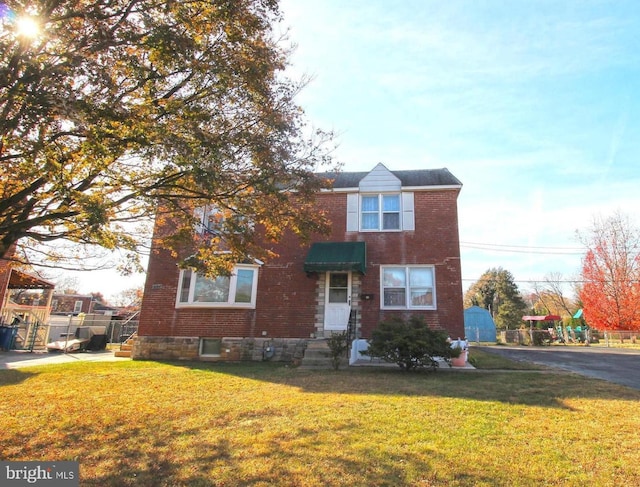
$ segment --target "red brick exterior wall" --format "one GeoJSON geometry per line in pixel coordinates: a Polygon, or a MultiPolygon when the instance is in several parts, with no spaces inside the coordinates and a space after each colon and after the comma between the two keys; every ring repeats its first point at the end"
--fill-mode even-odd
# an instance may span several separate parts
{"type": "Polygon", "coordinates": [[[81,313],[89,314],[93,312],[95,302],[92,296],[78,295],[73,295],[57,294],[52,297],[55,302],[55,307],[52,308],[52,312],[57,313],[71,313],[75,312],[75,305],[76,301],[82,301],[82,306],[81,313]]]}
{"type": "MultiPolygon", "coordinates": [[[[367,272],[361,279],[361,293],[373,295],[373,299],[367,301],[359,300],[361,337],[367,338],[380,321],[394,314],[409,316],[417,313],[422,314],[431,326],[446,329],[452,337],[464,336],[463,307],[457,209],[458,189],[415,191],[414,196],[415,231],[389,232],[346,232],[346,193],[320,193],[317,204],[328,211],[332,224],[331,235],[320,237],[315,241],[365,241],[367,245],[367,272]],[[435,266],[436,310],[385,311],[380,309],[380,265],[430,264],[435,266]]],[[[206,337],[210,338],[239,337],[309,338],[315,333],[317,317],[317,275],[306,276],[303,266],[309,247],[301,247],[297,238],[287,235],[282,242],[271,247],[280,256],[260,266],[255,309],[175,309],[179,271],[175,261],[167,251],[154,251],[150,257],[140,319],[139,336],[174,337],[206,337]]]]}
{"type": "Polygon", "coordinates": [[[375,295],[372,301],[364,301],[362,305],[362,334],[366,339],[379,322],[393,315],[408,317],[415,314],[421,314],[432,327],[446,329],[452,337],[464,336],[464,327],[460,253],[457,211],[457,191],[416,192],[414,196],[415,232],[359,233],[367,243],[367,274],[363,279],[362,293],[375,295]],[[382,310],[380,300],[380,266],[391,264],[427,264],[435,266],[435,280],[437,309],[420,311],[414,310],[382,310]]]}

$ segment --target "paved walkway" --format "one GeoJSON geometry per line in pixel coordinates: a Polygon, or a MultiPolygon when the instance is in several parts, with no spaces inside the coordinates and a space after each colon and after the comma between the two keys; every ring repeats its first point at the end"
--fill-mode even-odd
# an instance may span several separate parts
{"type": "MultiPolygon", "coordinates": [[[[86,352],[68,353],[57,353],[17,351],[14,350],[7,352],[0,351],[0,369],[14,369],[32,366],[44,365],[62,363],[69,363],[81,361],[121,361],[132,360],[129,358],[115,357],[113,351],[86,352]]],[[[395,364],[384,362],[379,360],[361,359],[351,366],[370,367],[399,367],[395,364]]],[[[451,367],[443,361],[440,361],[438,370],[475,370],[471,364],[467,363],[465,367],[451,367]]]]}
{"type": "Polygon", "coordinates": [[[33,366],[63,363],[71,363],[81,361],[115,361],[132,360],[129,358],[115,357],[113,351],[107,351],[66,353],[58,353],[18,351],[13,350],[8,352],[0,351],[0,369],[14,369],[33,366]]]}
{"type": "MultiPolygon", "coordinates": [[[[365,358],[357,360],[349,366],[362,367],[379,367],[398,368],[399,366],[394,363],[386,362],[380,359],[372,359],[365,358]]],[[[466,362],[464,367],[460,366],[454,366],[450,367],[443,359],[438,359],[438,366],[437,370],[477,370],[468,362],[466,362]]]]}

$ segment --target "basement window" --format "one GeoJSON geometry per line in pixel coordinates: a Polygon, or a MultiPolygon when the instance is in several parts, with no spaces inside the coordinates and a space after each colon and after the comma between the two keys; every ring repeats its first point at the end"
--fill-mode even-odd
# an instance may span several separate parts
{"type": "Polygon", "coordinates": [[[220,339],[202,338],[200,341],[200,346],[199,355],[204,356],[217,357],[221,355],[221,347],[222,343],[220,339]]]}

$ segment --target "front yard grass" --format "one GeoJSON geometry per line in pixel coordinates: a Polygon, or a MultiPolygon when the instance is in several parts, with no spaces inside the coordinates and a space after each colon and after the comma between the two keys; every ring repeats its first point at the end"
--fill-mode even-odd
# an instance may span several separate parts
{"type": "Polygon", "coordinates": [[[535,364],[528,362],[511,360],[505,357],[476,348],[472,346],[469,355],[469,360],[474,367],[486,370],[490,369],[507,370],[548,370],[548,368],[541,365],[535,364]]]}
{"type": "MultiPolygon", "coordinates": [[[[128,362],[88,362],[0,371],[0,451],[2,460],[76,460],[80,462],[81,486],[541,486],[595,486],[640,485],[639,391],[574,375],[533,370],[441,371],[434,373],[404,373],[395,368],[353,368],[338,371],[294,369],[271,363],[227,364],[128,362]]],[[[478,367],[487,366],[489,358],[475,353],[478,367]]],[[[512,368],[527,368],[519,363],[512,368]]]]}

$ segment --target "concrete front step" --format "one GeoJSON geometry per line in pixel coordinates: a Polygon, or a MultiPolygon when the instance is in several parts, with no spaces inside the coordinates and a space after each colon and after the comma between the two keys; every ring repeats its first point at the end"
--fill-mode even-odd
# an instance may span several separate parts
{"type": "MultiPolygon", "coordinates": [[[[307,345],[300,367],[303,369],[328,369],[332,368],[331,351],[325,339],[317,339],[315,340],[310,340],[307,345]]],[[[341,362],[341,367],[348,365],[348,361],[346,357],[341,362]]]]}
{"type": "Polygon", "coordinates": [[[131,341],[126,341],[120,345],[120,350],[115,350],[114,352],[114,356],[117,357],[126,357],[130,358],[132,355],[133,346],[133,342],[131,341]]]}

